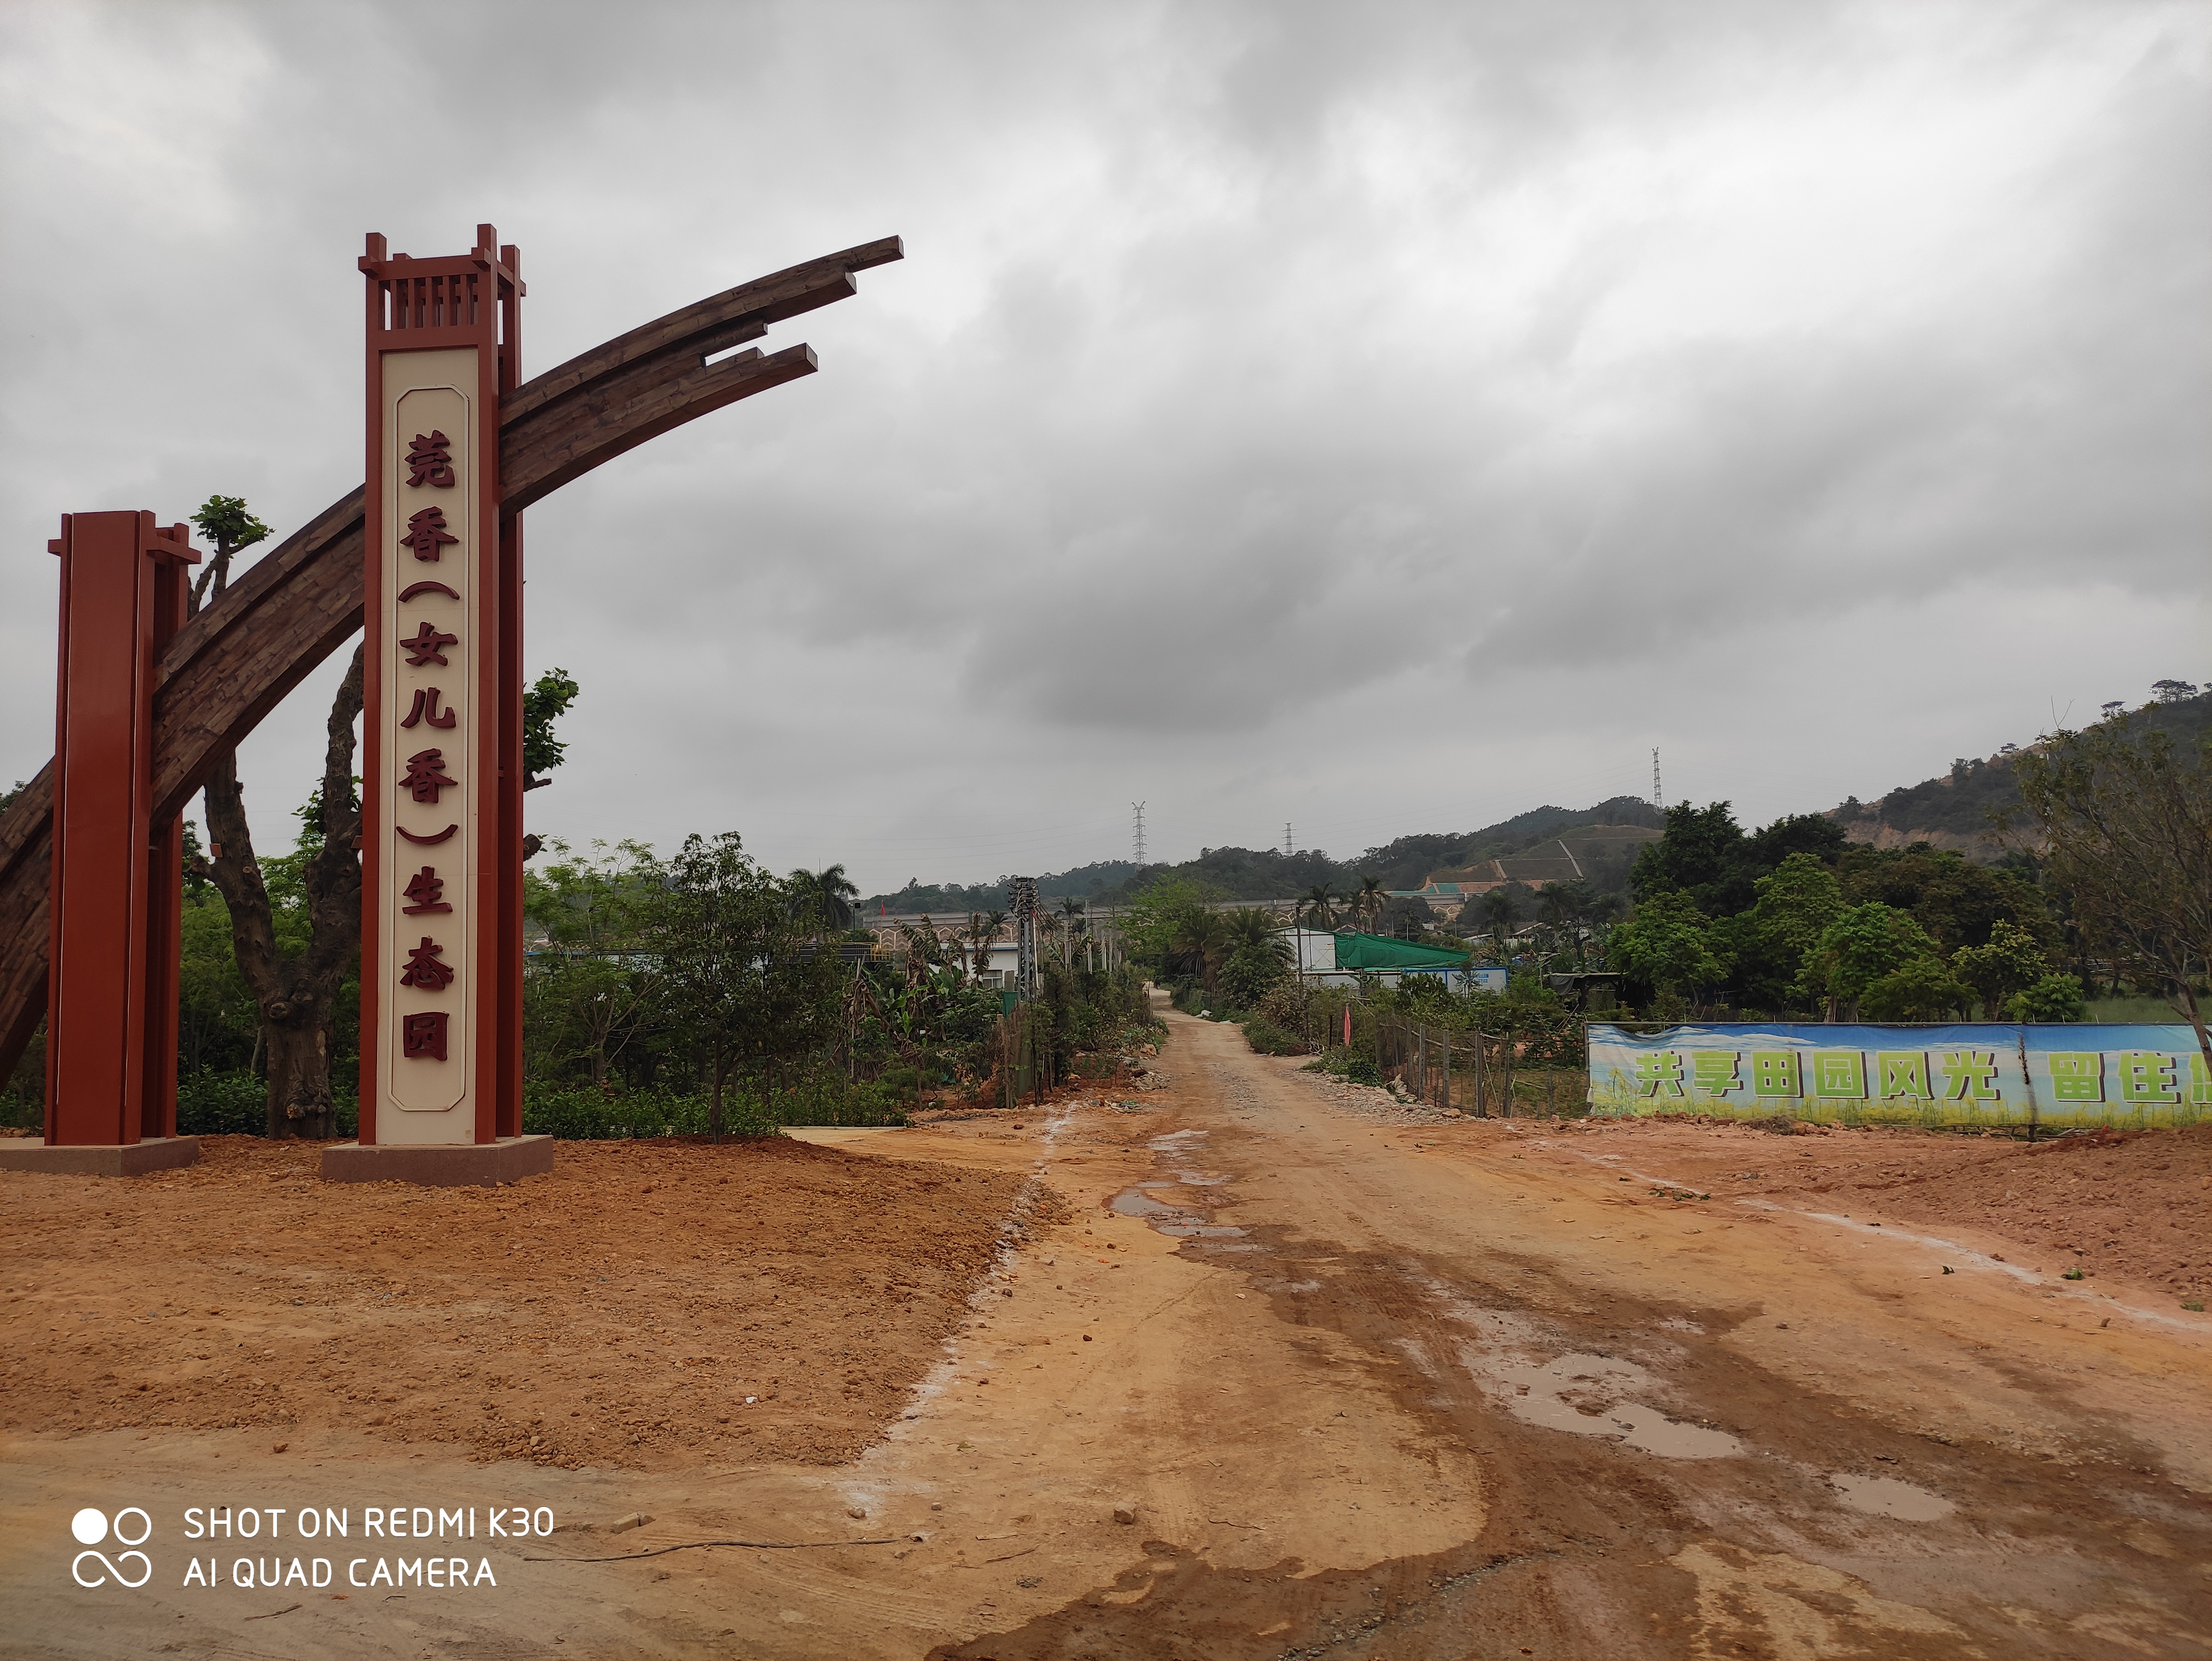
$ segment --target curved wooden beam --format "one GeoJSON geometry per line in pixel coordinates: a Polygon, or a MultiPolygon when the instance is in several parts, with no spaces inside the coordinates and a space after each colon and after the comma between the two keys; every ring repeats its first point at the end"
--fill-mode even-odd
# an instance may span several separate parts
{"type": "MultiPolygon", "coordinates": [[[[707,361],[763,335],[770,326],[853,295],[857,272],[902,259],[902,240],[894,236],[815,259],[707,298],[618,337],[518,386],[501,405],[502,514],[515,513],[624,451],[728,405],[814,372],[818,362],[803,343],[766,356],[751,348],[707,361]]],[[[356,488],[254,563],[179,632],[158,665],[155,709],[156,823],[181,812],[220,754],[239,744],[298,684],[363,625],[362,489],[356,488]]],[[[49,764],[0,816],[0,1080],[11,1073],[45,1013],[52,791],[49,764]]]]}

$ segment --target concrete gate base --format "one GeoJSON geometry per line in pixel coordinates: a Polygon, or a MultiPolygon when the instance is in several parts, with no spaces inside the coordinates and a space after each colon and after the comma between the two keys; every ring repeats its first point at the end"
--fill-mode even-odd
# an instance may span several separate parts
{"type": "Polygon", "coordinates": [[[196,1164],[198,1153],[197,1136],[145,1139],[137,1143],[114,1146],[48,1144],[42,1140],[0,1138],[0,1169],[69,1175],[130,1177],[196,1164]]]}
{"type": "Polygon", "coordinates": [[[325,1181],[350,1183],[390,1181],[430,1186],[499,1185],[553,1171],[554,1139],[543,1134],[500,1139],[489,1144],[428,1145],[337,1143],[323,1149],[319,1176],[325,1181]]]}

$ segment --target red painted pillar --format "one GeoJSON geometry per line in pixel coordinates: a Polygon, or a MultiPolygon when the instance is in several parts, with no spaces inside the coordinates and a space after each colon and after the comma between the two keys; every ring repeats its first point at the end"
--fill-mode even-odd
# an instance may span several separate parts
{"type": "Polygon", "coordinates": [[[185,565],[198,561],[184,525],[158,528],[150,512],[67,514],[50,550],[61,557],[47,1025],[46,1145],[118,1147],[175,1133],[175,1068],[181,838],[180,820],[152,824],[153,694],[156,654],[184,619],[185,565]]]}

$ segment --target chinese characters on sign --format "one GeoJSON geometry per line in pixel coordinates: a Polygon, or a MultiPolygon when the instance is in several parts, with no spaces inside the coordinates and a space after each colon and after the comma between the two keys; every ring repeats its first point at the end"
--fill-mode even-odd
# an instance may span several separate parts
{"type": "Polygon", "coordinates": [[[447,1059],[448,1013],[442,1010],[408,1014],[403,1024],[403,1054],[407,1057],[443,1062],[447,1059]]]}
{"type": "MultiPolygon", "coordinates": [[[[470,752],[459,727],[461,709],[447,703],[445,686],[415,683],[407,672],[433,668],[457,672],[450,650],[461,645],[459,633],[417,616],[412,634],[392,633],[400,678],[393,691],[407,711],[397,724],[401,730],[434,729],[451,735],[441,747],[421,749],[408,757],[396,785],[403,799],[423,805],[439,805],[441,792],[461,788],[460,763],[470,752]]],[[[443,426],[416,432],[405,447],[403,490],[452,490],[460,483],[451,440],[443,426]]],[[[398,987],[442,998],[453,993],[459,971],[445,958],[445,945],[425,934],[412,947],[393,941],[405,958],[394,966],[398,987]]],[[[398,543],[421,562],[438,562],[446,548],[459,548],[465,566],[467,546],[441,504],[414,507],[402,500],[407,517],[398,543]]],[[[450,1011],[416,1009],[404,1013],[400,1024],[400,1056],[405,1059],[441,1062],[448,1056],[450,1011]]],[[[398,896],[399,915],[410,918],[443,915],[459,924],[445,880],[434,867],[425,866],[407,878],[398,896]]],[[[448,582],[424,581],[406,585],[398,604],[433,593],[459,602],[463,593],[448,582]]],[[[437,833],[416,832],[402,824],[395,828],[406,843],[435,845],[454,834],[458,824],[437,833]]]]}
{"type": "Polygon", "coordinates": [[[1595,1023],[1590,1030],[1590,1099],[1595,1110],[1613,1112],[1712,1111],[1820,1118],[1909,1120],[1922,1123],[2189,1123],[2212,1117],[2212,1074],[2190,1028],[1962,1025],[1935,1028],[1797,1025],[1787,1027],[1681,1027],[1644,1036],[1595,1023]]]}
{"type": "Polygon", "coordinates": [[[361,1142],[428,1147],[486,1146],[520,1135],[523,858],[520,505],[502,484],[501,406],[520,386],[521,290],[515,252],[483,224],[469,252],[423,258],[392,253],[385,237],[371,234],[358,267],[366,279],[367,475],[361,545],[367,651],[363,657],[361,1142]]]}
{"type": "Polygon", "coordinates": [[[426,990],[442,991],[454,978],[453,970],[441,960],[444,948],[428,936],[422,936],[419,946],[410,949],[408,962],[403,968],[399,977],[401,984],[419,987],[426,990]]]}
{"type": "Polygon", "coordinates": [[[436,562],[441,558],[441,548],[455,545],[460,540],[450,533],[443,509],[435,506],[418,510],[410,516],[406,532],[400,538],[402,545],[411,548],[417,560],[436,562]]]}
{"type": "Polygon", "coordinates": [[[458,782],[441,770],[444,765],[441,749],[433,748],[419,751],[407,758],[407,772],[399,780],[400,787],[409,790],[416,802],[434,804],[440,800],[439,792],[443,788],[458,787],[458,782]]]}
{"type": "Polygon", "coordinates": [[[416,434],[410,442],[405,464],[410,470],[409,486],[451,489],[456,482],[450,451],[450,441],[442,431],[434,430],[428,435],[416,434]]]}

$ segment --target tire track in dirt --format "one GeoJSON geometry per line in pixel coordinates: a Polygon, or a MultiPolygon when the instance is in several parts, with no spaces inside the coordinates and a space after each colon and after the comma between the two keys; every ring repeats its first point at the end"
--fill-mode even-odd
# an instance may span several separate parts
{"type": "MultiPolygon", "coordinates": [[[[1144,1564],[1028,1624],[932,1652],[945,1658],[1390,1656],[1394,1661],[1480,1655],[1632,1656],[1874,1653],[1896,1657],[2192,1654],[2209,1614],[2203,1579],[2179,1566],[2212,1559],[2212,1512],[2165,1479],[2160,1452],[2112,1423],[2084,1425],[2068,1468],[1987,1445],[1948,1445],[1866,1402],[1779,1375],[1746,1353],[1738,1335],[1768,1315],[1757,1281],[1717,1301],[1632,1294],[1539,1236],[1510,1241],[1498,1216],[1468,1218],[1451,1250],[1432,1237],[1455,1232],[1382,1218],[1386,1162],[1335,1157],[1348,1140],[1376,1134],[1345,1115],[1328,1149],[1301,1146],[1297,1130],[1328,1110],[1306,1097],[1286,1102],[1222,1045],[1207,1046],[1208,1100],[1184,1103],[1183,1119],[1229,1180],[1200,1187],[1164,1172],[1140,1185],[1185,1256],[1242,1275],[1321,1374],[1352,1358],[1367,1384],[1437,1441],[1480,1457],[1485,1524],[1461,1547],[1347,1568],[1282,1559],[1263,1568],[1220,1568],[1185,1542],[1147,1541],[1144,1564]],[[1742,1457],[1675,1459],[1526,1421],[1514,1412],[1516,1364],[1548,1358],[1585,1367],[1583,1393],[1565,1379],[1567,1406],[1607,1427],[1626,1380],[1686,1431],[1737,1438],[1742,1457]],[[1915,1504],[1915,1495],[1936,1500],[1922,1523],[1852,1508],[1915,1504]],[[1238,1238],[1187,1232],[1228,1218],[1238,1238]]],[[[1162,1167],[1189,1165],[1188,1140],[1156,1155],[1162,1167]]],[[[2051,1383],[2027,1367],[2015,1386],[2041,1396],[2051,1383]]]]}

